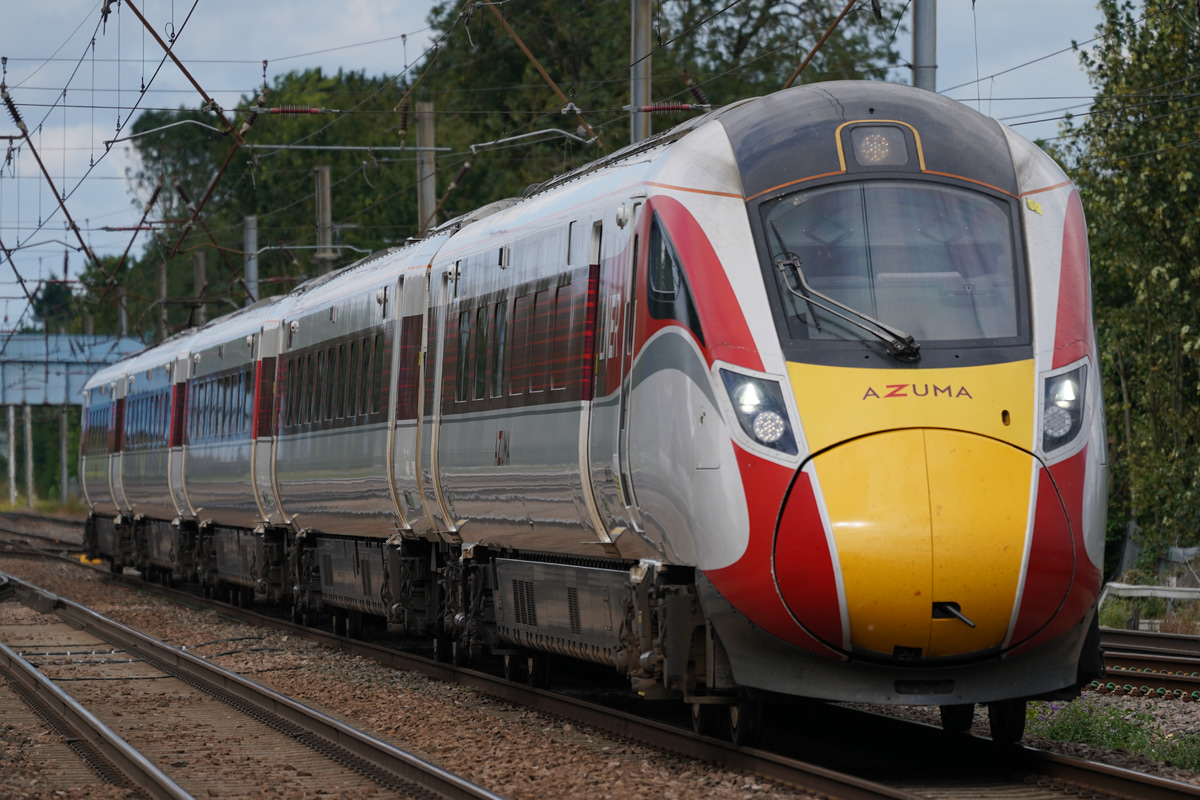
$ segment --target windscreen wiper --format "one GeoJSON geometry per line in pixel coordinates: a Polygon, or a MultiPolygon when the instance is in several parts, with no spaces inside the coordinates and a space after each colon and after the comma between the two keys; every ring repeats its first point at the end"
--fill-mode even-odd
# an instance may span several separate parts
{"type": "Polygon", "coordinates": [[[775,265],[784,275],[784,282],[790,292],[805,302],[813,316],[812,307],[816,307],[876,337],[885,343],[888,354],[900,361],[917,361],[920,357],[920,344],[910,335],[851,307],[845,305],[815,290],[808,283],[803,272],[800,258],[795,254],[785,250],[774,258],[775,265]],[[800,291],[796,291],[788,277],[789,269],[800,287],[800,291]]]}

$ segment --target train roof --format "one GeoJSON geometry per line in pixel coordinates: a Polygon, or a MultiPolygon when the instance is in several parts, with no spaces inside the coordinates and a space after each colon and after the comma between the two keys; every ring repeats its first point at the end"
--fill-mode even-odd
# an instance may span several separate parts
{"type": "Polygon", "coordinates": [[[775,187],[819,175],[843,171],[836,136],[830,135],[844,123],[867,121],[902,121],[916,130],[922,146],[925,172],[965,177],[1016,195],[1017,183],[1009,147],[1000,124],[959,102],[925,90],[899,84],[858,81],[835,81],[802,85],[744,102],[715,117],[728,133],[742,179],[744,197],[752,198],[775,187]],[[777,152],[781,146],[804,153],[803,159],[780,159],[777,152]]]}

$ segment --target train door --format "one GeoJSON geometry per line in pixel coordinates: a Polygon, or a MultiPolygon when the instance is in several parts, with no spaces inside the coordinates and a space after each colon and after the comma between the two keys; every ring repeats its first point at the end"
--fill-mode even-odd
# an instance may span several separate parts
{"type": "Polygon", "coordinates": [[[263,327],[257,335],[258,345],[255,362],[255,403],[252,424],[252,471],[255,499],[259,510],[260,520],[269,525],[282,526],[287,522],[279,500],[280,496],[275,473],[275,449],[276,396],[279,362],[282,339],[281,322],[263,327]]]}
{"type": "Polygon", "coordinates": [[[389,463],[389,473],[394,501],[405,529],[417,535],[425,535],[437,530],[434,519],[428,512],[423,493],[424,479],[420,469],[423,445],[427,438],[422,421],[427,405],[425,395],[425,372],[427,364],[428,318],[430,277],[428,269],[400,276],[397,285],[397,328],[393,367],[393,429],[389,463]]]}
{"type": "MultiPolygon", "coordinates": [[[[429,277],[429,300],[424,328],[426,335],[423,378],[420,440],[419,444],[420,462],[417,469],[417,483],[432,530],[456,533],[457,529],[445,505],[440,479],[438,457],[438,442],[441,419],[444,350],[448,308],[457,288],[459,267],[457,262],[432,273],[429,277]]],[[[458,536],[448,537],[457,543],[458,536]]]]}
{"type": "Polygon", "coordinates": [[[583,222],[571,222],[568,249],[568,260],[573,268],[580,253],[585,253],[588,269],[587,312],[585,336],[585,368],[589,372],[585,375],[583,399],[586,408],[580,416],[579,453],[579,473],[590,526],[610,554],[619,555],[613,548],[613,541],[598,502],[595,487],[595,471],[591,462],[591,442],[592,408],[595,398],[603,391],[597,386],[602,311],[600,276],[602,258],[603,222],[597,219],[588,232],[583,222]]]}
{"type": "Polygon", "coordinates": [[[81,452],[78,469],[79,485],[85,505],[91,510],[94,504],[88,488],[91,460],[95,457],[88,454],[89,435],[92,425],[90,414],[90,393],[86,390],[81,393],[82,400],[81,429],[80,441],[81,445],[81,452]]]}
{"type": "Polygon", "coordinates": [[[190,354],[186,353],[176,358],[172,374],[172,417],[170,435],[170,452],[168,464],[168,480],[170,492],[177,514],[184,519],[193,519],[195,514],[188,501],[184,476],[184,451],[189,398],[188,391],[191,362],[190,354]]]}
{"type": "Polygon", "coordinates": [[[641,531],[629,460],[633,351],[637,311],[637,257],[638,238],[634,233],[641,203],[639,198],[622,203],[615,213],[615,225],[605,226],[601,220],[593,223],[592,247],[599,264],[599,309],[597,325],[595,391],[589,440],[590,466],[593,491],[604,519],[615,537],[626,526],[641,531]]]}
{"type": "Polygon", "coordinates": [[[115,407],[110,463],[110,487],[113,499],[119,513],[124,514],[130,510],[130,505],[125,495],[123,481],[123,460],[126,398],[128,392],[129,378],[123,374],[113,385],[113,395],[115,407]]]}

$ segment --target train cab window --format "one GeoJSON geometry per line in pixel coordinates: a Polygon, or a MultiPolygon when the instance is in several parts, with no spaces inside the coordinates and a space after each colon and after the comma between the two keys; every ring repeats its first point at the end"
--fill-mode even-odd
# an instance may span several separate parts
{"type": "Polygon", "coordinates": [[[652,218],[650,232],[647,272],[648,310],[651,317],[657,319],[674,319],[691,329],[701,344],[705,342],[694,300],[679,255],[674,245],[656,213],[652,218]]]}
{"type": "Polygon", "coordinates": [[[971,342],[1014,341],[1020,335],[1015,230],[1010,202],[982,192],[926,182],[880,180],[820,187],[787,195],[762,206],[762,213],[771,269],[780,292],[787,325],[793,339],[863,339],[863,329],[829,312],[831,300],[902,330],[921,343],[944,341],[971,342]]]}

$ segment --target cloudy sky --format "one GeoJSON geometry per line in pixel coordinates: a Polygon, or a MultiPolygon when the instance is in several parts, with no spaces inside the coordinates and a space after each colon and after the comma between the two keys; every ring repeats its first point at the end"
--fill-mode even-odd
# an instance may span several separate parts
{"type": "MultiPolygon", "coordinates": [[[[330,73],[340,68],[393,77],[418,60],[431,38],[425,22],[431,0],[346,0],[336,3],[306,0],[138,0],[122,2],[102,21],[103,0],[47,0],[12,7],[0,26],[0,56],[7,56],[5,82],[54,186],[47,182],[27,145],[0,164],[0,241],[13,252],[12,263],[0,263],[0,331],[18,325],[27,305],[13,263],[32,294],[40,280],[63,276],[64,257],[73,276],[84,260],[53,194],[57,189],[87,244],[99,255],[121,253],[130,242],[130,232],[103,230],[136,225],[141,210],[127,187],[128,143],[104,143],[119,137],[136,102],[143,108],[198,107],[202,101],[190,81],[170,62],[158,69],[163,50],[134,14],[134,7],[163,39],[175,39],[174,51],[190,75],[223,109],[261,85],[265,58],[269,76],[320,66],[330,73]]],[[[1064,109],[1084,110],[1092,92],[1070,44],[1092,39],[1101,18],[1090,1],[1071,0],[942,0],[938,9],[938,90],[1013,125],[1028,138],[1052,138],[1064,109]]],[[[19,132],[6,112],[0,115],[0,151],[19,132]]],[[[911,57],[911,41],[902,34],[895,43],[905,61],[911,57]]],[[[894,72],[890,79],[910,83],[908,70],[894,72]]]]}

